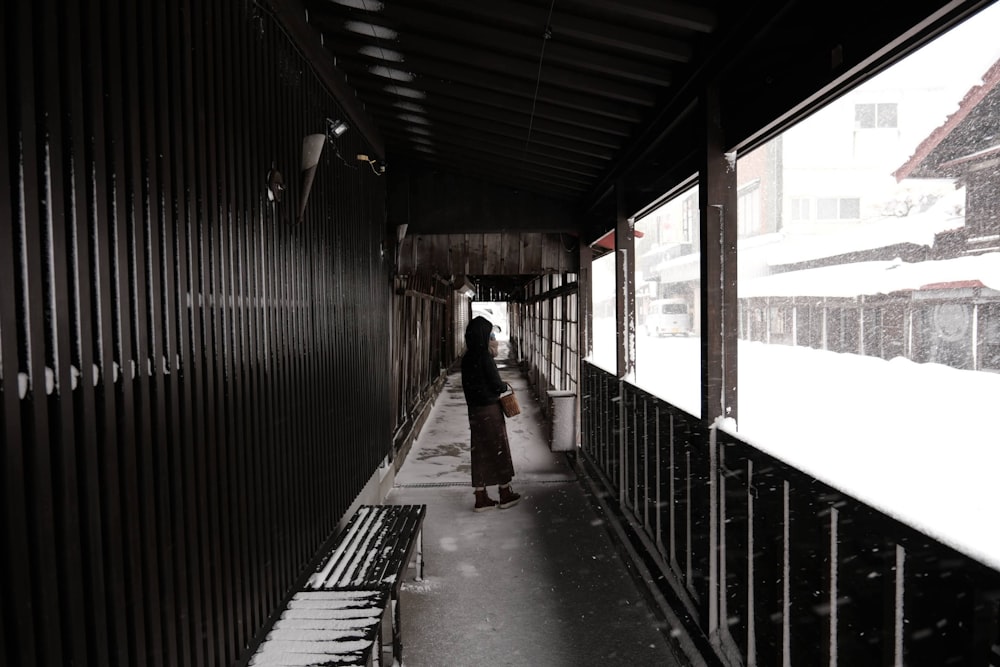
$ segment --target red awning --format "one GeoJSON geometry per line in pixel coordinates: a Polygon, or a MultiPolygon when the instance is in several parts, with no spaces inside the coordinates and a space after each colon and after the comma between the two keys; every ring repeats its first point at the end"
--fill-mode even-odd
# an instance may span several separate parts
{"type": "MultiPolygon", "coordinates": [[[[614,250],[615,246],[615,233],[613,230],[608,232],[591,244],[592,247],[596,246],[610,250],[614,250]]],[[[645,234],[639,230],[634,230],[634,234],[635,238],[642,238],[645,234]]]]}

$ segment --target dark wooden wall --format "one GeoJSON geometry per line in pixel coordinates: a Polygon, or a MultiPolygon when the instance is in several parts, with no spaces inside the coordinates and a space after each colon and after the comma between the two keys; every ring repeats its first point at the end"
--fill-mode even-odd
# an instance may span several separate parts
{"type": "Polygon", "coordinates": [[[341,112],[271,16],[245,1],[147,3],[115,0],[13,2],[0,16],[2,90],[0,189],[0,436],[4,450],[0,472],[0,662],[10,665],[227,665],[237,661],[391,447],[390,344],[390,255],[386,252],[384,179],[337,158],[371,150],[351,131],[325,149],[304,219],[296,225],[302,139],[341,112]],[[270,203],[265,184],[272,163],[283,173],[287,188],[281,202],[270,203]]]}
{"type": "Polygon", "coordinates": [[[388,218],[393,227],[405,224],[410,234],[430,234],[513,231],[534,232],[564,232],[576,234],[578,227],[572,209],[567,203],[530,192],[494,185],[474,176],[460,173],[463,165],[455,165],[455,173],[432,169],[423,164],[392,159],[390,163],[390,182],[388,192],[388,218]]]}
{"type": "Polygon", "coordinates": [[[513,276],[557,273],[576,273],[579,263],[576,237],[568,234],[507,231],[495,233],[468,233],[407,235],[400,244],[399,273],[458,277],[472,275],[513,276]]]}

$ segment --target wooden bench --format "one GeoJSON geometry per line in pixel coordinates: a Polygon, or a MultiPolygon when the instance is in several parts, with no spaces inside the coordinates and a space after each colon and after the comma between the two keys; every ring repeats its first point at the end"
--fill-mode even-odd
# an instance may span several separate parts
{"type": "Polygon", "coordinates": [[[426,514],[426,505],[364,505],[358,509],[338,538],[328,557],[309,579],[306,586],[309,591],[380,591],[387,594],[389,603],[388,613],[392,634],[392,653],[397,663],[402,664],[402,645],[400,623],[399,591],[406,571],[415,555],[415,580],[423,579],[422,523],[426,514]]]}
{"type": "Polygon", "coordinates": [[[382,667],[381,644],[382,619],[388,604],[388,590],[367,591],[308,591],[296,593],[249,662],[249,667],[269,667],[281,665],[334,665],[352,667],[382,667]]]}

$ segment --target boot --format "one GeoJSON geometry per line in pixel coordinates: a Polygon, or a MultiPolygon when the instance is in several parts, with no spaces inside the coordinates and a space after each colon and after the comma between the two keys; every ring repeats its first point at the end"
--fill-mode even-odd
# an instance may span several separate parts
{"type": "Polygon", "coordinates": [[[475,489],[475,501],[474,512],[480,512],[489,510],[495,508],[499,503],[495,500],[489,497],[487,491],[484,489],[475,489]]]}
{"type": "Polygon", "coordinates": [[[509,485],[499,486],[499,507],[502,509],[512,507],[518,503],[521,497],[520,495],[512,491],[509,485]]]}

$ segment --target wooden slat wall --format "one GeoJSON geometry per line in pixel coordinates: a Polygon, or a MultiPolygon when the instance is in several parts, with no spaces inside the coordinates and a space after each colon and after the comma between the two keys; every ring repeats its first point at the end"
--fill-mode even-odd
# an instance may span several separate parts
{"type": "Polygon", "coordinates": [[[563,234],[524,232],[410,235],[403,239],[400,250],[399,273],[408,274],[417,272],[447,276],[476,275],[522,275],[556,273],[576,273],[579,269],[579,258],[575,248],[577,242],[574,237],[563,234]]]}
{"type": "MultiPolygon", "coordinates": [[[[133,3],[116,0],[17,2],[3,15],[0,72],[4,94],[0,202],[0,436],[3,444],[0,573],[0,663],[15,665],[228,665],[238,660],[391,447],[390,263],[381,252],[386,234],[384,180],[338,159],[329,145],[320,163],[305,219],[296,225],[302,138],[342,112],[270,15],[246,2],[133,3]],[[280,203],[270,203],[265,183],[272,162],[283,172],[287,188],[280,203]]],[[[336,140],[341,155],[370,151],[356,131],[336,140]]]]}
{"type": "Polygon", "coordinates": [[[400,435],[415,435],[411,430],[420,414],[436,396],[433,386],[461,353],[465,325],[461,320],[463,313],[467,323],[469,308],[469,299],[458,294],[452,284],[426,276],[396,276],[394,280],[395,292],[393,299],[393,352],[397,361],[392,367],[393,385],[392,396],[394,429],[398,440],[400,435]]]}

